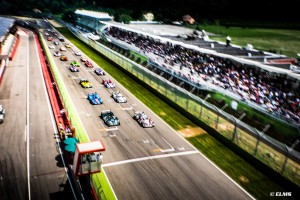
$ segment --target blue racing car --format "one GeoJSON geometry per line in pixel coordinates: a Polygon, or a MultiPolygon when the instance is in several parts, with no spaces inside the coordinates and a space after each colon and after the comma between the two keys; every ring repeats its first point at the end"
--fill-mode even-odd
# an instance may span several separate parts
{"type": "Polygon", "coordinates": [[[91,104],[96,105],[102,104],[104,102],[102,100],[97,93],[97,92],[93,93],[89,93],[87,97],[87,98],[90,102],[91,104]]]}

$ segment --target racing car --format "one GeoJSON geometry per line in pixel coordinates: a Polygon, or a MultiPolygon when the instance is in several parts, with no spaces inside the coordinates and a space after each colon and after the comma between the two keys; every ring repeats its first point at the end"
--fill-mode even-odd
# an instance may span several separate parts
{"type": "Polygon", "coordinates": [[[75,52],[76,57],[77,56],[81,56],[81,53],[79,52],[75,52]]]}
{"type": "Polygon", "coordinates": [[[79,69],[78,68],[73,66],[69,66],[69,70],[72,72],[79,72],[79,69]]]}
{"type": "Polygon", "coordinates": [[[65,41],[63,37],[58,37],[58,39],[62,42],[64,42],[65,41]]]}
{"type": "Polygon", "coordinates": [[[5,110],[3,106],[4,105],[0,105],[0,123],[3,123],[5,115],[5,110]]]}
{"type": "Polygon", "coordinates": [[[105,75],[105,73],[102,69],[98,68],[93,71],[98,75],[105,75]]]}
{"type": "Polygon", "coordinates": [[[60,47],[60,51],[66,51],[66,48],[64,47],[60,47]]]}
{"type": "Polygon", "coordinates": [[[68,61],[68,57],[64,55],[63,54],[60,58],[61,61],[68,61]]]}
{"type": "Polygon", "coordinates": [[[88,60],[85,62],[85,66],[89,68],[93,68],[93,64],[89,61],[88,60]]]}
{"type": "Polygon", "coordinates": [[[84,88],[92,88],[92,86],[91,82],[86,79],[80,79],[80,80],[79,84],[84,88]]]}
{"type": "Polygon", "coordinates": [[[137,111],[136,113],[135,111],[133,118],[138,121],[138,122],[142,127],[147,128],[154,127],[155,125],[154,121],[150,118],[148,118],[148,116],[142,111],[137,111]]]}
{"type": "Polygon", "coordinates": [[[96,92],[94,93],[89,93],[87,97],[87,98],[90,102],[91,104],[96,105],[102,104],[104,102],[102,100],[96,92]]]}
{"type": "Polygon", "coordinates": [[[113,92],[112,94],[112,98],[118,103],[126,103],[127,102],[127,98],[120,93],[120,91],[116,91],[118,92],[113,92]]]}
{"type": "Polygon", "coordinates": [[[72,61],[71,64],[73,66],[80,67],[80,65],[78,61],[72,61]]]}
{"type": "Polygon", "coordinates": [[[55,51],[53,55],[57,57],[60,57],[61,55],[62,54],[58,51],[55,51]]]}
{"type": "Polygon", "coordinates": [[[79,59],[83,62],[86,62],[88,60],[84,57],[82,57],[79,59]]]}
{"type": "Polygon", "coordinates": [[[104,78],[102,82],[103,84],[106,88],[115,88],[115,84],[113,83],[112,83],[111,79],[105,80],[104,78]]]}
{"type": "Polygon", "coordinates": [[[67,44],[69,43],[65,44],[65,47],[70,48],[71,48],[71,44],[67,44]]]}
{"type": "Polygon", "coordinates": [[[103,110],[102,112],[101,110],[100,118],[104,121],[106,125],[110,127],[111,126],[118,126],[120,125],[120,121],[114,114],[111,110],[103,110]]]}

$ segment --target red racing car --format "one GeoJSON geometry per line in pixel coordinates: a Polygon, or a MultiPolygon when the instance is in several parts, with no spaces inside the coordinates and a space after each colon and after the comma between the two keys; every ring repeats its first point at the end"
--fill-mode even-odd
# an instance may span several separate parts
{"type": "Polygon", "coordinates": [[[93,68],[93,64],[89,61],[88,60],[85,62],[85,66],[89,68],[93,68]]]}

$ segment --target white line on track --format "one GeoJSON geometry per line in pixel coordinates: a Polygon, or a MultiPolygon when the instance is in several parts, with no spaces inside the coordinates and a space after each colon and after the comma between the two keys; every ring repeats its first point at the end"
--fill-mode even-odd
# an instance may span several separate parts
{"type": "Polygon", "coordinates": [[[131,107],[123,108],[122,106],[122,110],[133,110],[133,108],[131,107]]]}
{"type": "Polygon", "coordinates": [[[82,98],[87,98],[87,95],[86,95],[82,92],[81,91],[82,98]]]}
{"type": "Polygon", "coordinates": [[[156,159],[172,157],[179,156],[195,154],[199,154],[199,152],[197,151],[188,151],[184,152],[168,154],[159,155],[143,157],[139,158],[126,160],[120,161],[109,163],[103,164],[102,167],[107,167],[119,165],[124,164],[132,163],[142,161],[148,160],[152,160],[156,159]]]}
{"type": "Polygon", "coordinates": [[[154,144],[157,148],[157,149],[161,150],[161,149],[156,143],[153,139],[149,139],[151,140],[151,144],[154,144]]]}
{"type": "Polygon", "coordinates": [[[27,139],[27,124],[25,124],[24,136],[24,140],[26,143],[27,139]]]}
{"type": "Polygon", "coordinates": [[[114,131],[118,130],[118,127],[113,127],[115,128],[105,128],[106,131],[114,131]]]}

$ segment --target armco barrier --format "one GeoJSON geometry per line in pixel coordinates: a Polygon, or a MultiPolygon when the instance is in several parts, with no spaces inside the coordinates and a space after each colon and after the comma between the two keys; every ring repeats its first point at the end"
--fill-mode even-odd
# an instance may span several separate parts
{"type": "Polygon", "coordinates": [[[183,109],[215,130],[230,141],[272,169],[296,184],[300,187],[300,157],[299,153],[257,130],[228,114],[222,110],[192,94],[152,72],[144,67],[134,62],[120,54],[101,44],[93,40],[86,38],[75,30],[72,26],[68,26],[69,30],[79,39],[119,66],[123,68],[128,72],[171,101],[183,109]]]}
{"type": "MultiPolygon", "coordinates": [[[[72,125],[76,127],[76,135],[77,139],[81,142],[90,142],[86,132],[73,104],[65,85],[62,79],[51,54],[45,41],[40,32],[39,34],[40,40],[42,44],[44,50],[49,62],[52,72],[53,72],[56,84],[60,92],[62,100],[63,100],[65,109],[66,109],[72,125]]],[[[116,199],[111,187],[110,186],[106,177],[102,171],[101,173],[97,173],[92,175],[92,182],[98,196],[98,199],[107,199],[111,200],[116,199]]]]}

